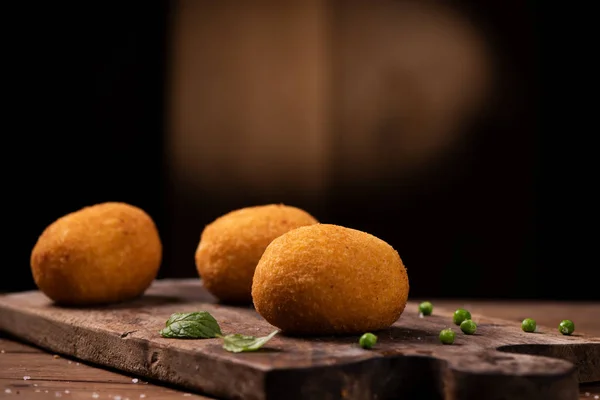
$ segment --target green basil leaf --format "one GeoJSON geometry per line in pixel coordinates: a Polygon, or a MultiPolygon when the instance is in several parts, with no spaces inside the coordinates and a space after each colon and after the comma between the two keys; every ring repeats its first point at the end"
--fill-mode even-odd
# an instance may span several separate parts
{"type": "Polygon", "coordinates": [[[222,337],[224,341],[223,348],[228,351],[236,353],[243,352],[250,352],[258,350],[266,343],[276,335],[280,331],[276,330],[267,335],[263,337],[258,337],[250,336],[239,334],[233,334],[222,337]]]}
{"type": "Polygon", "coordinates": [[[221,336],[222,334],[219,324],[211,314],[204,311],[199,312],[183,313],[175,313],[170,316],[166,323],[166,327],[160,331],[161,336],[168,338],[189,338],[193,339],[202,338],[213,338],[221,336]]]}

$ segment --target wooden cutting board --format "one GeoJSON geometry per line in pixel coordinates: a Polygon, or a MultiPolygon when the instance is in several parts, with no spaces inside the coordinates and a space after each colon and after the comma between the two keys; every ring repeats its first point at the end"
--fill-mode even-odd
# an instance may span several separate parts
{"type": "Polygon", "coordinates": [[[359,336],[301,338],[278,335],[257,353],[231,353],[223,350],[221,339],[186,340],[161,338],[158,333],[171,313],[206,310],[216,317],[224,334],[240,333],[258,336],[266,335],[275,329],[250,308],[219,305],[197,280],[158,280],[141,299],[113,306],[81,309],[56,307],[41,292],[33,291],[0,296],[0,330],[51,351],[147,378],[177,385],[188,390],[228,399],[393,399],[397,398],[468,399],[578,399],[578,382],[600,381],[600,338],[582,335],[562,336],[555,327],[540,327],[540,333],[523,333],[518,323],[472,314],[478,324],[477,334],[466,336],[451,323],[453,310],[434,309],[434,315],[420,319],[415,303],[410,302],[401,318],[389,329],[377,333],[379,340],[374,350],[363,350],[357,344],[359,336]],[[458,337],[453,345],[442,345],[438,339],[439,330],[454,326],[458,337]]]}

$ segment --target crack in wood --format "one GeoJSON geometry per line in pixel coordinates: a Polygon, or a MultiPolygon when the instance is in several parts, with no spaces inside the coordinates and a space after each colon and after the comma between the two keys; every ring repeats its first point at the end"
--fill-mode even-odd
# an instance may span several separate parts
{"type": "Polygon", "coordinates": [[[121,338],[125,338],[130,335],[138,331],[139,330],[131,330],[133,331],[128,331],[121,334],[120,336],[121,338]]]}

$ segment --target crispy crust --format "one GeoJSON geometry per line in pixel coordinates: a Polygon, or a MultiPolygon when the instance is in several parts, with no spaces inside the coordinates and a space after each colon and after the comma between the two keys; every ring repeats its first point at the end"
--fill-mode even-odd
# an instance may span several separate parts
{"type": "Polygon", "coordinates": [[[344,334],[361,333],[387,328],[399,318],[405,307],[408,298],[409,284],[407,272],[399,255],[389,244],[365,232],[330,224],[319,224],[293,230],[272,241],[264,253],[255,271],[252,288],[254,307],[268,322],[289,334],[344,334]]]}
{"type": "Polygon", "coordinates": [[[156,227],[151,217],[139,208],[124,203],[108,202],[87,207],[61,217],[46,228],[38,239],[32,251],[30,262],[34,280],[39,289],[57,303],[68,305],[88,305],[120,302],[140,296],[150,285],[157,275],[162,259],[162,244],[156,227]]]}
{"type": "Polygon", "coordinates": [[[252,278],[257,264],[264,251],[273,239],[293,229],[300,227],[317,223],[316,219],[305,211],[298,208],[279,204],[266,205],[242,208],[225,214],[206,226],[202,233],[195,257],[196,268],[206,288],[221,301],[232,303],[251,303],[251,294],[252,278]]]}

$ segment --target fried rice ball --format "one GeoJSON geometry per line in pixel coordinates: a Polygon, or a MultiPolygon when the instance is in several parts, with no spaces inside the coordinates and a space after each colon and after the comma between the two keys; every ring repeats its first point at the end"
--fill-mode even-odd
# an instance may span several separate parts
{"type": "Polygon", "coordinates": [[[257,266],[253,280],[252,291],[253,302],[258,313],[274,326],[289,334],[307,335],[352,334],[379,330],[390,327],[401,315],[408,299],[409,283],[406,269],[397,251],[383,240],[364,232],[336,225],[318,224],[293,230],[273,240],[264,253],[257,266]]]}
{"type": "Polygon", "coordinates": [[[86,207],[61,217],[48,226],[38,239],[31,253],[30,264],[34,280],[38,288],[56,303],[74,306],[99,305],[126,301],[142,295],[156,277],[162,260],[162,246],[158,231],[153,220],[144,210],[128,204],[115,202],[107,202],[86,207]]]}
{"type": "Polygon", "coordinates": [[[305,211],[295,207],[279,204],[270,204],[243,208],[232,211],[218,218],[204,228],[195,255],[196,267],[206,289],[224,303],[251,303],[251,292],[252,280],[255,268],[264,251],[272,240],[293,229],[303,226],[315,224],[319,221],[305,211]]]}

